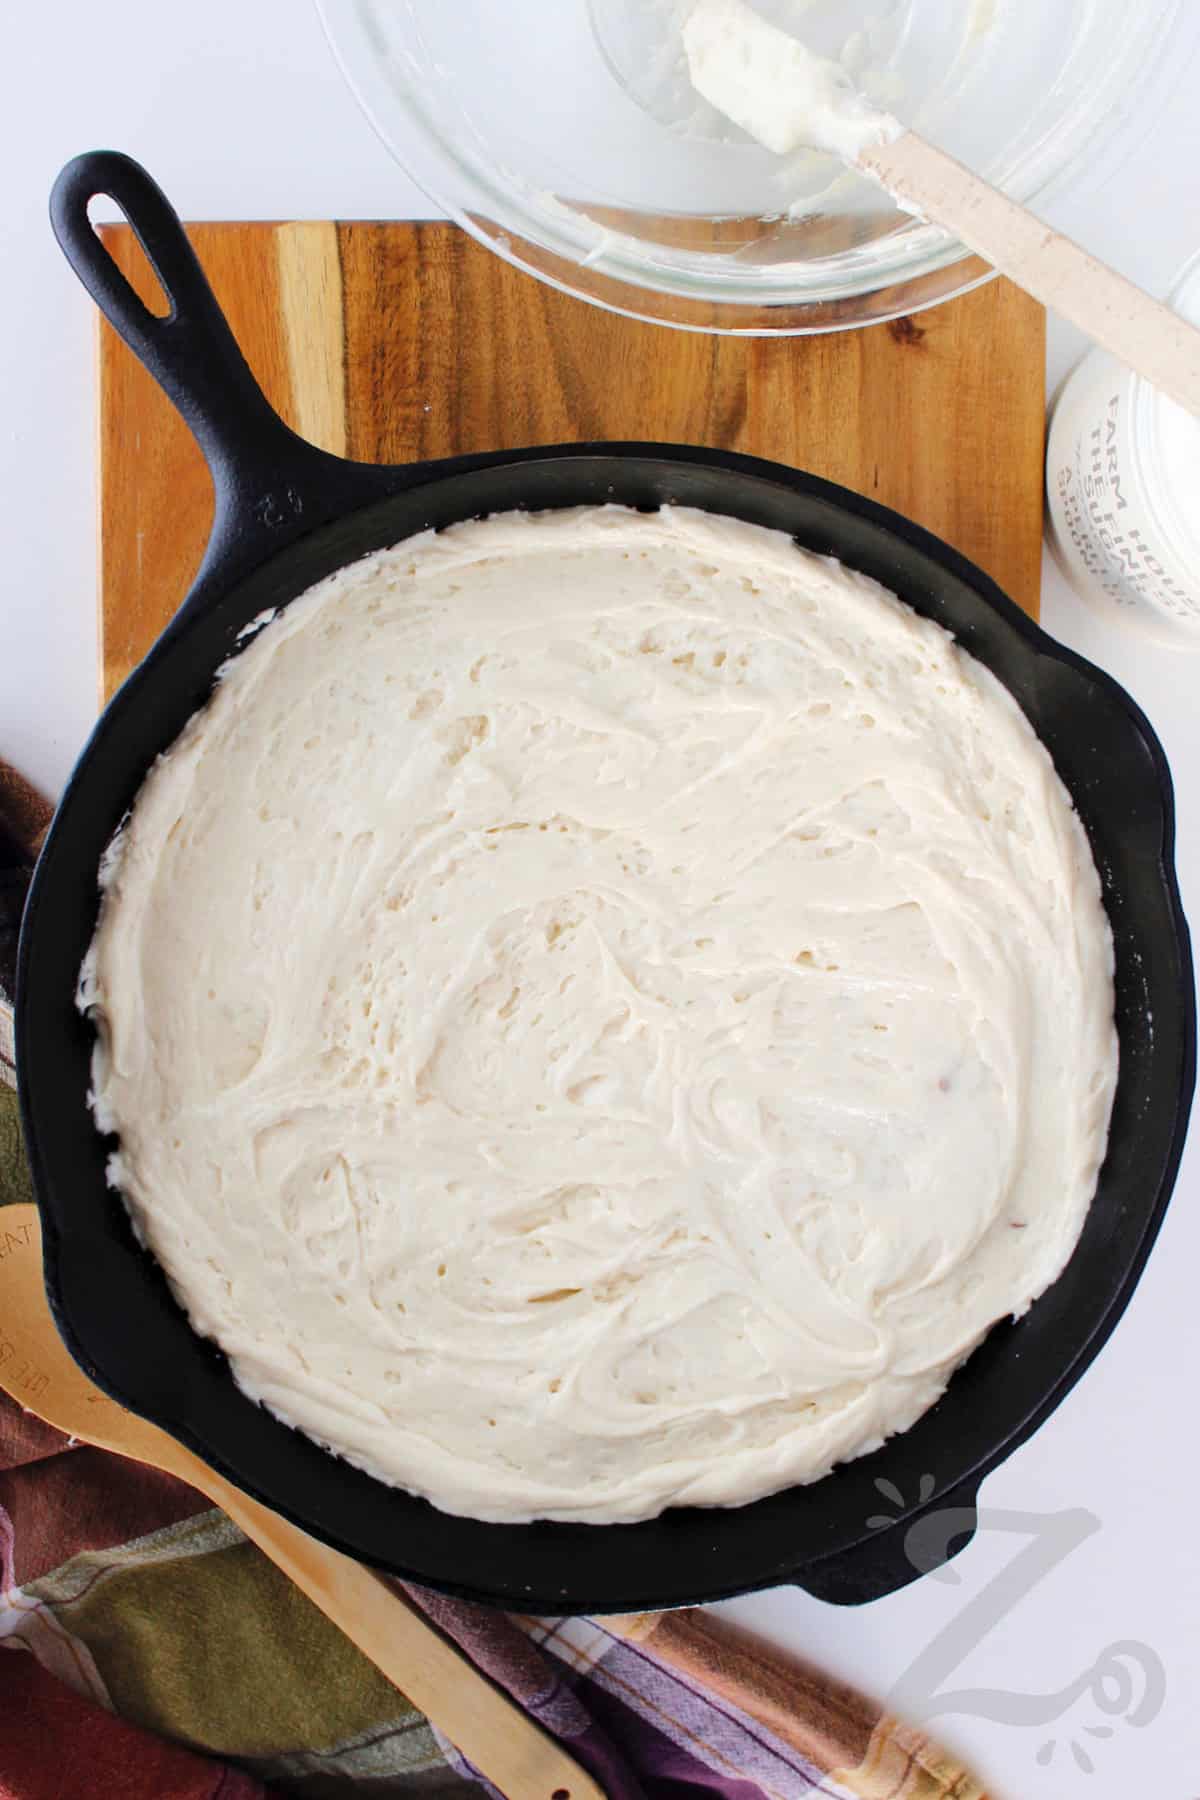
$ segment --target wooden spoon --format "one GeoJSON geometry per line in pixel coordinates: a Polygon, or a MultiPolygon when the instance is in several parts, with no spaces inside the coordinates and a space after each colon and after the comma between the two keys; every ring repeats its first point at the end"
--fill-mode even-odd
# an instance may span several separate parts
{"type": "Polygon", "coordinates": [[[42,1274],[40,1224],[36,1207],[25,1203],[0,1209],[0,1386],[25,1408],[77,1439],[161,1469],[193,1485],[217,1504],[509,1800],[605,1800],[601,1789],[557,1743],[486,1678],[380,1574],[317,1541],[239,1490],[160,1428],[128,1412],[92,1384],[60,1341],[46,1298],[42,1274]]]}

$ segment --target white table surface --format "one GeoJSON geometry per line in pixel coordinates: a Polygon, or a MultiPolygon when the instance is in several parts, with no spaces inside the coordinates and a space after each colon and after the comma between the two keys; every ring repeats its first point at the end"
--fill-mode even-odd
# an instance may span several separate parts
{"type": "MultiPolygon", "coordinates": [[[[47,189],[70,154],[104,144],[126,149],[148,164],[185,217],[407,217],[434,211],[389,159],[342,82],[307,0],[209,0],[200,8],[117,0],[105,7],[70,0],[64,5],[20,6],[5,20],[5,96],[0,135],[8,177],[0,227],[0,525],[6,576],[0,589],[0,751],[52,794],[62,785],[95,712],[92,307],[59,255],[44,220],[47,189]]],[[[1038,1542],[1072,1535],[1053,1515],[1084,1508],[1100,1526],[1030,1587],[1011,1562],[1024,1539],[993,1522],[955,1563],[956,1583],[928,1578],[864,1610],[837,1610],[787,1588],[731,1604],[732,1614],[880,1696],[989,1583],[988,1615],[1007,1609],[941,1685],[1050,1696],[1039,1724],[1014,1724],[1011,1698],[989,1720],[970,1699],[935,1725],[1005,1800],[1064,1800],[1089,1795],[1188,1800],[1200,1793],[1200,1717],[1193,1688],[1200,1603],[1200,1537],[1193,1512],[1200,1465],[1194,1421],[1200,1354],[1200,1162],[1192,1145],[1155,1253],[1115,1339],[1047,1425],[985,1483],[983,1506],[1038,1515],[1038,1542]],[[1070,1698],[1105,1647],[1121,1639],[1147,1646],[1165,1671],[1165,1700],[1144,1726],[1102,1714],[1090,1689],[1070,1698]],[[1083,1773],[1069,1752],[1072,1737],[1087,1748],[1096,1772],[1083,1773]],[[1052,1738],[1057,1747],[1047,1767],[1035,1755],[1052,1738]],[[1099,1722],[1114,1728],[1104,1739],[1084,1730],[1099,1722]]],[[[1142,124],[1125,165],[1075,196],[1071,225],[1090,247],[1160,294],[1199,238],[1200,113],[1194,68],[1142,124]]],[[[1184,902],[1200,876],[1200,709],[1193,688],[1200,660],[1153,647],[1095,618],[1047,567],[1043,619],[1052,632],[1116,674],[1138,699],[1160,733],[1177,776],[1184,902]]],[[[1052,321],[1050,385],[1078,355],[1082,340],[1052,321]]],[[[1135,1701],[1145,1678],[1134,1668],[1135,1701]]]]}

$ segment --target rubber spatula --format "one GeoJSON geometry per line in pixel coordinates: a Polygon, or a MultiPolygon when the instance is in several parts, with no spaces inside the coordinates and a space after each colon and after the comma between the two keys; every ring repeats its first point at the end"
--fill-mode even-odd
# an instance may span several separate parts
{"type": "Polygon", "coordinates": [[[830,151],[877,180],[901,206],[948,230],[1038,300],[1087,332],[1094,340],[1186,408],[1200,415],[1200,331],[886,112],[879,110],[854,88],[842,70],[766,20],[742,0],[698,0],[682,28],[692,84],[705,100],[781,157],[803,146],[830,151]]]}

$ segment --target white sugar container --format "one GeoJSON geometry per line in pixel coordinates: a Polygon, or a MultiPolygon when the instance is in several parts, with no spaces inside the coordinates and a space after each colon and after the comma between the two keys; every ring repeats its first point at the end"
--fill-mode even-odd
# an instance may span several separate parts
{"type": "MultiPolygon", "coordinates": [[[[1048,522],[1051,547],[1069,581],[1084,598],[1163,642],[1200,649],[1200,419],[1162,395],[1104,351],[1092,350],[1064,383],[1051,416],[1047,456],[1048,522]]],[[[1176,311],[1200,325],[1200,253],[1186,265],[1169,298],[1176,311]]]]}

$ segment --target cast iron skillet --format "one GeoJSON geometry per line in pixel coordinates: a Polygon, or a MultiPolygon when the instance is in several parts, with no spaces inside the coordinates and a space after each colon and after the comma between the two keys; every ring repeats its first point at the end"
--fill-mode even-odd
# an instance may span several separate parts
{"type": "Polygon", "coordinates": [[[52,219],[63,250],[95,300],[178,406],[205,450],[217,489],[214,533],[194,588],[167,630],[105,711],[69,783],[36,872],[21,939],[17,1032],[25,1125],[43,1221],[46,1281],[59,1327],[77,1360],[108,1393],[169,1430],[233,1480],[315,1534],[377,1566],[458,1594],[539,1612],[651,1609],[793,1582],[830,1601],[861,1602],[884,1594],[944,1559],[971,1536],[979,1482],[1050,1414],[1097,1352],[1127,1303],[1160,1222],[1178,1166],[1194,1080],[1195,1026],[1190,948],[1172,867],[1173,799],[1167,764],[1146,719],[1113,681],[1042,634],[980,571],[925,531],[857,495],[781,466],[706,450],[631,443],[560,446],[389,469],[341,462],[300,441],[271,411],[249,372],[170,205],[141,168],[107,151],[70,163],[53,190],[52,219]],[[351,1468],[260,1409],[237,1390],[222,1354],[194,1335],[104,1177],[109,1146],[94,1132],[86,1101],[93,1030],[75,1009],[76,975],[96,923],[98,862],[151,763],[204,701],[242,626],[350,560],[420,530],[499,510],[612,502],[647,508],[674,501],[773,527],[878,579],[947,627],[1008,686],[1050,749],[1091,837],[1114,930],[1122,1059],[1109,1152],[1081,1242],[1065,1274],[1018,1323],[998,1325],[916,1427],[821,1481],[738,1509],[676,1509],[651,1522],[625,1526],[489,1525],[449,1516],[351,1468]],[[144,309],[89,227],[87,202],[101,192],[116,200],[131,221],[172,304],[162,319],[144,309]],[[892,1525],[880,1524],[884,1479],[903,1495],[892,1525]]]}

